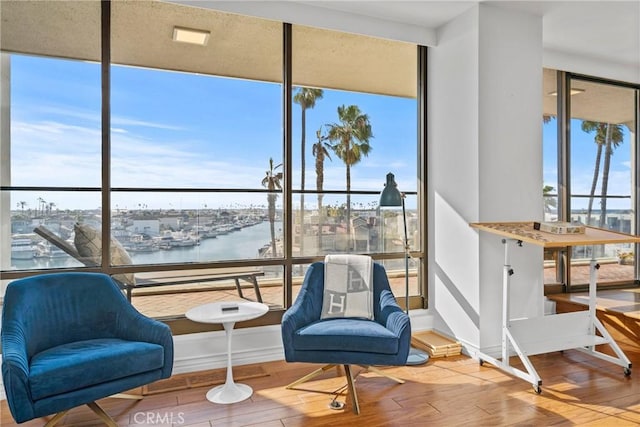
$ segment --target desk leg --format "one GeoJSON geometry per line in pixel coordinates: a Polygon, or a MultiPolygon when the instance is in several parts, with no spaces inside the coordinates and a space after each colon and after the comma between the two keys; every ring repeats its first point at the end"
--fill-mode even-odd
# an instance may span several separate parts
{"type": "Polygon", "coordinates": [[[600,267],[594,257],[590,262],[589,302],[589,315],[591,322],[589,326],[590,330],[590,334],[595,335],[597,331],[608,343],[604,345],[609,345],[617,357],[614,357],[596,350],[595,346],[591,346],[577,349],[592,356],[623,367],[625,376],[629,376],[631,372],[631,363],[630,361],[597,317],[596,297],[597,291],[597,272],[600,267]]]}
{"type": "Polygon", "coordinates": [[[235,383],[233,379],[232,362],[232,334],[234,326],[234,322],[227,322],[223,324],[225,330],[227,341],[227,365],[226,380],[225,384],[213,388],[207,392],[206,396],[208,400],[214,403],[227,404],[243,401],[251,396],[253,392],[252,388],[248,385],[235,383]]]}
{"type": "MultiPolygon", "coordinates": [[[[541,393],[541,379],[528,357],[521,349],[517,341],[510,332],[510,312],[509,308],[510,294],[510,279],[514,272],[510,264],[509,251],[510,239],[503,239],[504,251],[503,278],[502,325],[501,343],[502,359],[500,360],[485,354],[480,354],[480,363],[487,361],[504,371],[531,383],[537,394],[541,393]],[[510,350],[512,347],[525,367],[526,371],[510,366],[510,350]]],[[[521,241],[517,241],[517,245],[521,245],[521,241]]]]}

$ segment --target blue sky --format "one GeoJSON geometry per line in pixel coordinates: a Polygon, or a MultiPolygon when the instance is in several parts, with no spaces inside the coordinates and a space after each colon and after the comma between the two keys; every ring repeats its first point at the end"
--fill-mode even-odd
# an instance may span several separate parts
{"type": "MultiPolygon", "coordinates": [[[[115,66],[112,70],[111,134],[112,138],[112,185],[117,187],[260,188],[271,156],[277,164],[282,161],[282,104],[281,85],[191,74],[115,66]]],[[[100,185],[100,66],[94,63],[12,55],[12,184],[23,186],[79,186],[96,187],[100,185]]],[[[321,126],[338,121],[337,106],[355,104],[369,116],[374,136],[370,155],[352,168],[352,190],[380,191],[388,172],[394,172],[401,191],[416,191],[416,100],[410,99],[325,89],[323,99],[318,100],[314,109],[307,110],[306,189],[315,189],[315,160],[311,154],[316,132],[321,126]]],[[[184,208],[265,205],[264,194],[144,194],[120,193],[113,196],[112,206],[133,208],[143,204],[150,208],[184,208]]],[[[574,120],[572,128],[572,184],[574,193],[589,193],[596,149],[593,137],[580,131],[580,120],[574,120]]],[[[630,160],[629,133],[625,126],[625,141],[615,152],[611,166],[609,194],[630,194],[630,160]]],[[[33,193],[19,195],[34,209],[38,196],[54,202],[58,208],[94,208],[100,205],[99,193],[53,193],[45,195],[33,193]]],[[[556,124],[555,120],[543,126],[543,184],[556,186],[556,124]]],[[[325,163],[324,189],[345,190],[345,165],[335,156],[325,163]]],[[[293,104],[293,186],[300,187],[300,106],[293,104]]],[[[355,201],[365,204],[375,201],[376,197],[356,197],[355,201]]],[[[628,207],[627,200],[610,203],[610,207],[628,207]]],[[[325,203],[340,203],[345,199],[330,196],[325,203]]],[[[305,199],[308,207],[314,206],[314,195],[305,199]]],[[[408,197],[407,206],[415,206],[415,197],[408,197]]]]}
{"type": "MultiPolygon", "coordinates": [[[[271,156],[277,164],[282,161],[282,104],[281,85],[173,72],[166,72],[127,67],[113,67],[111,89],[112,185],[117,187],[260,188],[271,156]]],[[[12,184],[40,186],[100,186],[100,69],[98,64],[12,55],[12,184]]],[[[315,160],[311,153],[316,131],[324,124],[338,121],[337,106],[355,104],[369,116],[374,136],[370,155],[352,168],[352,190],[381,190],[388,172],[393,172],[401,190],[416,191],[416,103],[413,99],[325,90],[323,99],[319,100],[314,109],[307,110],[306,189],[316,189],[315,160]]],[[[161,195],[121,194],[114,197],[113,205],[133,207],[142,202],[151,208],[168,207],[167,198],[175,197],[172,207],[226,206],[237,204],[264,204],[265,195],[227,194],[223,195],[161,195]]],[[[345,190],[345,165],[333,155],[333,160],[325,163],[325,189],[345,190]]],[[[57,193],[44,198],[59,198],[56,204],[59,208],[94,207],[99,203],[99,195],[74,195],[57,193]]],[[[300,188],[300,106],[293,104],[294,188],[300,188]]]]}
{"type": "MultiPolygon", "coordinates": [[[[571,167],[571,182],[573,194],[589,194],[593,177],[594,164],[597,150],[597,146],[594,141],[594,134],[587,134],[581,130],[581,120],[573,119],[571,126],[571,136],[572,140],[571,149],[572,162],[571,167]]],[[[612,157],[609,175],[608,195],[631,195],[631,150],[629,129],[623,124],[624,141],[616,148],[612,157]]],[[[544,184],[557,188],[557,124],[555,119],[543,126],[543,176],[544,184]]],[[[608,199],[608,209],[629,209],[631,203],[629,199],[608,199]]],[[[572,203],[572,209],[586,207],[588,199],[575,199],[572,203]]],[[[600,195],[602,171],[602,162],[595,196],[600,195]]],[[[599,208],[599,198],[595,199],[594,208],[599,208]]]]}

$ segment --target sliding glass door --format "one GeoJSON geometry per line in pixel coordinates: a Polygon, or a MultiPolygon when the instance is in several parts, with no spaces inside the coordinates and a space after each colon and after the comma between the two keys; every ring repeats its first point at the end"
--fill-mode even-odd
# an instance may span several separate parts
{"type": "MultiPolygon", "coordinates": [[[[637,108],[634,89],[606,82],[573,76],[570,80],[569,94],[570,98],[570,153],[571,221],[620,232],[636,234],[636,211],[635,196],[637,162],[635,155],[637,140],[635,135],[637,108]]],[[[571,252],[571,286],[585,285],[588,281],[588,271],[584,264],[594,256],[600,264],[599,284],[629,284],[635,279],[634,266],[637,259],[634,244],[619,245],[603,245],[576,247],[571,252]]]]}
{"type": "MultiPolygon", "coordinates": [[[[638,126],[640,86],[546,69],[544,73],[543,97],[544,215],[546,221],[568,221],[624,233],[637,234],[639,230],[638,201],[638,126]]],[[[636,247],[632,244],[618,245],[601,245],[577,247],[545,253],[545,283],[549,292],[558,292],[552,286],[561,286],[566,290],[581,290],[587,286],[589,279],[589,261],[594,257],[599,265],[598,280],[599,286],[627,286],[636,284],[638,276],[636,247]]]]}

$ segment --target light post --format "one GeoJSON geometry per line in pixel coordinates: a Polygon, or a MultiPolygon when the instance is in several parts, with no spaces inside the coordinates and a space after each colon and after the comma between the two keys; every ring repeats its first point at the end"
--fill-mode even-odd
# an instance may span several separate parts
{"type": "MultiPolygon", "coordinates": [[[[405,311],[409,316],[409,280],[408,267],[410,255],[410,247],[408,237],[405,204],[405,194],[400,192],[397,187],[393,173],[388,173],[386,177],[386,184],[380,196],[379,206],[382,208],[387,207],[402,207],[403,224],[404,232],[404,250],[405,254],[404,258],[405,264],[405,311]]],[[[430,358],[427,353],[411,346],[406,365],[417,365],[426,363],[430,358]]]]}

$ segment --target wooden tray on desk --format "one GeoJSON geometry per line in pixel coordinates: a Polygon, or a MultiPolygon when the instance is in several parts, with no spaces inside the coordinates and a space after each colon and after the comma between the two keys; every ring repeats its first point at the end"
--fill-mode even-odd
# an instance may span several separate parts
{"type": "Polygon", "coordinates": [[[471,227],[501,236],[526,242],[549,248],[557,248],[569,246],[575,246],[609,244],[632,243],[640,242],[640,236],[636,236],[628,234],[606,230],[594,227],[586,226],[584,234],[558,234],[546,232],[534,229],[533,224],[533,220],[529,222],[500,222],[470,223],[471,227]]]}

